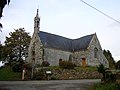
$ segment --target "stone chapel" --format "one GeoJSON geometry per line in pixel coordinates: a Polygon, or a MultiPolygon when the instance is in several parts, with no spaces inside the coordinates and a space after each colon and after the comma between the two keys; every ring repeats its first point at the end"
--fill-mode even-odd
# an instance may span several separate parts
{"type": "Polygon", "coordinates": [[[101,63],[106,67],[108,68],[109,67],[109,63],[108,61],[103,54],[103,50],[102,49],[99,41],[97,37],[96,33],[88,35],[75,39],[71,39],[57,35],[41,31],[40,28],[40,19],[38,10],[37,8],[37,13],[34,19],[34,31],[29,47],[28,52],[28,56],[25,60],[31,64],[37,65],[41,65],[42,62],[45,61],[49,62],[50,66],[58,66],[60,60],[67,60],[71,61],[77,65],[78,66],[84,66],[82,65],[91,66],[97,66],[101,63]]]}

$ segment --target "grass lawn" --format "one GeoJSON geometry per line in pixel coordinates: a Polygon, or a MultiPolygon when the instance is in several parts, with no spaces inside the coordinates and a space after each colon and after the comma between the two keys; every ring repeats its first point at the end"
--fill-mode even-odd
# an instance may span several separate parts
{"type": "Polygon", "coordinates": [[[88,89],[89,90],[120,90],[120,85],[119,85],[115,83],[105,83],[103,84],[100,83],[96,84],[88,89]]]}
{"type": "MultiPolygon", "coordinates": [[[[87,67],[77,66],[79,67],[75,67],[74,69],[79,71],[83,70],[96,71],[97,71],[97,68],[95,67],[87,67]]],[[[61,67],[57,66],[48,66],[50,67],[46,67],[51,70],[54,69],[61,69],[61,67]]]]}
{"type": "Polygon", "coordinates": [[[21,80],[21,73],[19,73],[13,72],[11,68],[9,67],[1,67],[0,70],[0,81],[6,81],[17,80],[21,80]]]}
{"type": "Polygon", "coordinates": [[[97,71],[97,68],[95,67],[85,67],[79,66],[81,67],[75,67],[75,70],[79,70],[77,71],[83,70],[96,71],[97,71]]]}

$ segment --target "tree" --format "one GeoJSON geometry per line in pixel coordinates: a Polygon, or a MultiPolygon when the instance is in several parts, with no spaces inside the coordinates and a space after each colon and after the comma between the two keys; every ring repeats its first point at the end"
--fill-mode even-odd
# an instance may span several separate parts
{"type": "Polygon", "coordinates": [[[7,53],[8,51],[5,45],[0,44],[0,61],[5,61],[6,57],[7,57],[7,53]]]}
{"type": "Polygon", "coordinates": [[[9,33],[10,37],[6,37],[5,44],[6,48],[8,52],[7,53],[8,59],[9,57],[9,62],[14,61],[19,61],[17,62],[22,61],[23,61],[27,54],[28,49],[31,38],[29,35],[29,33],[25,32],[25,29],[23,28],[18,28],[20,29],[16,29],[15,32],[11,32],[9,33]]]}
{"type": "Polygon", "coordinates": [[[109,63],[109,67],[111,68],[115,68],[115,61],[113,57],[112,56],[111,52],[108,50],[107,51],[105,50],[104,49],[103,53],[108,61],[109,63]]]}
{"type": "MultiPolygon", "coordinates": [[[[10,0],[0,0],[0,20],[2,16],[3,9],[7,3],[9,6],[10,0]]],[[[0,26],[2,29],[2,24],[0,22],[0,26]]]]}

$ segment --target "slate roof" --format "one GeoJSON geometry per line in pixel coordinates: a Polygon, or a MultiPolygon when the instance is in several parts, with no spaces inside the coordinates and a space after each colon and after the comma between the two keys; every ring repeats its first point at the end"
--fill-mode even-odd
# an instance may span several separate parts
{"type": "Polygon", "coordinates": [[[72,51],[86,50],[94,34],[89,35],[76,39],[71,39],[63,37],[58,35],[52,34],[46,32],[40,31],[39,34],[39,36],[44,47],[48,48],[61,49],[59,50],[74,52],[72,51]]]}

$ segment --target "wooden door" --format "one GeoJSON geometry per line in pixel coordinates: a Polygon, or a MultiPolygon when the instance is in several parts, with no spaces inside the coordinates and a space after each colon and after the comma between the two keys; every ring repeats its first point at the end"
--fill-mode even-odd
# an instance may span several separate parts
{"type": "Polygon", "coordinates": [[[85,67],[86,65],[86,58],[82,58],[82,66],[85,67]]]}

